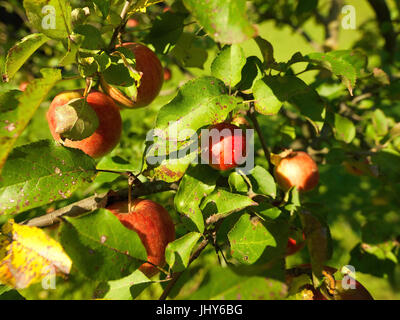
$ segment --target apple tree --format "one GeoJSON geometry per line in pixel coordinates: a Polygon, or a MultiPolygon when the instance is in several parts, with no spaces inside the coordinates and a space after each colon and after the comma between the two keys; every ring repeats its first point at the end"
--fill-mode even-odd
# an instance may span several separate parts
{"type": "Polygon", "coordinates": [[[399,3],[395,1],[371,0],[351,5],[342,0],[293,0],[287,1],[253,0],[73,0],[14,0],[0,3],[1,22],[0,147],[0,299],[288,299],[309,300],[398,299],[399,276],[400,104],[399,3]]]}

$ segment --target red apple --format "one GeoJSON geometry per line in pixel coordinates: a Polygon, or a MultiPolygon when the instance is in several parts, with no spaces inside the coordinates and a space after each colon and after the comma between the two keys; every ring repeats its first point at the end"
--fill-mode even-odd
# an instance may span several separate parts
{"type": "Polygon", "coordinates": [[[301,151],[295,151],[281,159],[278,165],[274,169],[274,175],[278,184],[284,191],[288,191],[291,187],[296,186],[298,190],[304,192],[312,190],[317,186],[319,179],[319,174],[317,165],[313,159],[306,153],[301,151]]]}
{"type": "Polygon", "coordinates": [[[246,152],[246,136],[244,131],[235,125],[227,123],[220,123],[215,125],[210,126],[209,129],[208,145],[202,154],[203,157],[207,157],[208,164],[215,169],[225,171],[237,167],[242,161],[246,152]],[[213,132],[217,134],[216,139],[213,139],[213,132]]]}
{"type": "Polygon", "coordinates": [[[140,108],[149,105],[158,95],[162,86],[164,78],[164,70],[159,60],[153,51],[141,44],[128,42],[130,43],[123,43],[122,46],[129,49],[134,53],[136,61],[136,65],[135,69],[142,74],[137,94],[136,101],[131,97],[126,96],[125,94],[118,89],[110,85],[101,77],[101,84],[102,88],[110,97],[116,101],[119,106],[130,108],[140,108]]]}
{"type": "MultiPolygon", "coordinates": [[[[95,91],[91,91],[87,97],[87,103],[96,112],[99,122],[99,124],[95,132],[89,137],[79,141],[72,141],[68,139],[64,139],[64,145],[68,147],[80,149],[91,157],[96,158],[101,157],[110,152],[119,142],[122,130],[122,122],[119,109],[111,98],[103,93],[95,91]]],[[[47,113],[47,119],[51,133],[56,141],[61,141],[60,135],[56,133],[57,123],[55,115],[55,111],[57,107],[65,105],[72,99],[82,98],[82,91],[68,91],[58,94],[53,100],[47,113]]]]}
{"type": "MultiPolygon", "coordinates": [[[[305,241],[303,241],[299,242],[294,239],[290,237],[289,237],[287,245],[286,257],[294,254],[302,249],[305,245],[305,241]]],[[[305,240],[305,237],[303,232],[303,240],[305,240]]]]}
{"type": "Polygon", "coordinates": [[[172,74],[171,70],[167,67],[164,67],[164,81],[169,81],[171,78],[172,74]]]}
{"type": "MultiPolygon", "coordinates": [[[[165,263],[165,249],[169,242],[175,241],[175,230],[173,222],[168,212],[162,206],[151,200],[136,199],[132,204],[132,211],[128,213],[128,201],[117,202],[112,204],[107,207],[121,222],[127,228],[136,232],[139,236],[146,250],[148,256],[146,260],[157,266],[163,267],[165,263]]],[[[160,271],[154,266],[148,263],[145,263],[139,269],[148,277],[152,277],[160,271]]]]}
{"type": "Polygon", "coordinates": [[[139,25],[139,21],[137,19],[131,18],[127,20],[126,26],[129,28],[133,28],[138,26],[139,25]]]}
{"type": "Polygon", "coordinates": [[[20,82],[19,88],[21,91],[25,91],[26,88],[29,84],[29,82],[25,81],[21,83],[20,82]]]}

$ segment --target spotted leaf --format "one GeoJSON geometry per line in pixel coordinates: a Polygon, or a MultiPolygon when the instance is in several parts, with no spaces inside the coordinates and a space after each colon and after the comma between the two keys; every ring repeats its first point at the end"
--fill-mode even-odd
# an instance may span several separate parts
{"type": "Polygon", "coordinates": [[[19,289],[25,288],[34,283],[41,281],[44,277],[59,273],[69,274],[71,268],[72,262],[59,243],[50,237],[43,231],[40,228],[18,225],[12,219],[3,225],[0,235],[0,283],[19,289]]]}
{"type": "Polygon", "coordinates": [[[34,143],[16,148],[10,155],[4,167],[0,181],[0,215],[13,215],[61,199],[67,198],[77,189],[91,182],[96,173],[94,161],[80,150],[63,147],[52,141],[48,140],[43,140],[34,143]]]}

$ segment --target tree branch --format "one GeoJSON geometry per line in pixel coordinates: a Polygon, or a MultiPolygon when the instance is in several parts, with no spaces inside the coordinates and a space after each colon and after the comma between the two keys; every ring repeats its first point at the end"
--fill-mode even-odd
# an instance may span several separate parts
{"type": "MultiPolygon", "coordinates": [[[[94,195],[47,214],[20,223],[28,226],[43,227],[49,226],[59,222],[59,218],[63,216],[75,216],[101,208],[105,207],[109,204],[114,202],[128,199],[128,189],[124,189],[116,192],[111,191],[97,195],[94,195]]],[[[156,181],[152,182],[143,183],[139,188],[134,188],[132,191],[132,196],[138,197],[161,192],[177,190],[179,184],[175,183],[168,183],[161,181],[156,181]]]]}
{"type": "Polygon", "coordinates": [[[128,0],[130,1],[125,1],[125,3],[120,15],[121,19],[121,22],[114,31],[109,44],[108,49],[110,52],[114,47],[116,39],[121,37],[121,33],[122,33],[126,25],[127,19],[126,21],[126,17],[128,13],[130,7],[133,2],[133,0],[128,0]]]}
{"type": "Polygon", "coordinates": [[[339,30],[340,24],[338,20],[339,15],[343,6],[343,0],[333,0],[330,8],[328,16],[325,22],[325,37],[324,50],[327,51],[334,50],[338,47],[339,30]]]}
{"type": "Polygon", "coordinates": [[[380,31],[385,40],[385,49],[389,54],[389,61],[393,61],[395,55],[396,47],[396,34],[394,30],[393,23],[392,23],[390,11],[385,0],[367,0],[375,12],[377,18],[380,31]]]}

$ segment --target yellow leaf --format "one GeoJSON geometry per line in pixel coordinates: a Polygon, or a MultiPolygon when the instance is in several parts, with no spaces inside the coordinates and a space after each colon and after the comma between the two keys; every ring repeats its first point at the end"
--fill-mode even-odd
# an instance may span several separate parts
{"type": "Polygon", "coordinates": [[[129,11],[128,16],[129,16],[134,13],[139,12],[146,12],[146,8],[151,5],[165,1],[163,0],[138,0],[133,9],[129,11]]]}
{"type": "Polygon", "coordinates": [[[50,237],[42,230],[38,228],[15,224],[13,220],[9,220],[3,226],[0,235],[0,283],[8,285],[18,289],[26,288],[33,283],[37,282],[52,273],[63,273],[68,274],[71,268],[72,262],[59,243],[50,237]]]}

